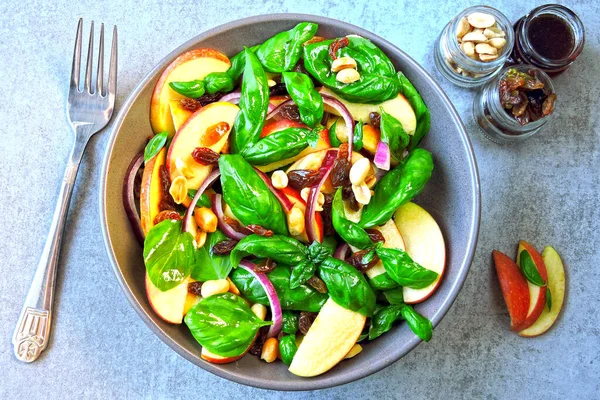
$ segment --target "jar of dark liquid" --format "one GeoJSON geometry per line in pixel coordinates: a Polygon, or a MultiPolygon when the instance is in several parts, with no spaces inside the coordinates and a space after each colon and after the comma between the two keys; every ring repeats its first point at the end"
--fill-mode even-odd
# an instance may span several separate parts
{"type": "Polygon", "coordinates": [[[582,51],[584,44],[584,29],[583,24],[576,14],[566,7],[555,4],[548,4],[536,8],[516,22],[514,27],[515,33],[515,44],[510,59],[511,64],[531,64],[550,74],[557,74],[567,69],[582,51]]]}

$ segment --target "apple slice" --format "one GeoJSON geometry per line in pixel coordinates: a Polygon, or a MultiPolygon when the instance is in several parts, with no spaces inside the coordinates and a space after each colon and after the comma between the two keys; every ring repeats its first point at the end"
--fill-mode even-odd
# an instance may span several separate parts
{"type": "Polygon", "coordinates": [[[400,207],[394,215],[394,221],[400,232],[406,246],[406,251],[411,258],[425,268],[433,271],[439,274],[438,278],[430,285],[421,289],[415,289],[407,287],[403,288],[404,301],[408,304],[413,304],[421,302],[425,300],[431,296],[439,286],[445,270],[446,252],[444,239],[440,228],[436,221],[425,209],[414,203],[408,202],[400,207]]]}
{"type": "Polygon", "coordinates": [[[161,166],[165,164],[166,150],[164,147],[156,156],[146,162],[142,177],[140,191],[140,222],[143,231],[146,235],[154,225],[154,220],[160,211],[160,203],[163,196],[159,170],[161,166]]]}
{"type": "Polygon", "coordinates": [[[514,262],[514,261],[504,254],[494,249],[492,254],[498,279],[501,289],[511,320],[511,330],[516,331],[520,330],[526,319],[530,302],[528,285],[518,266],[514,262]]]}
{"type": "Polygon", "coordinates": [[[227,56],[213,49],[207,48],[202,48],[189,51],[180,55],[164,70],[157,82],[151,98],[150,115],[150,121],[154,132],[159,133],[165,131],[171,136],[175,133],[175,129],[171,115],[170,108],[170,101],[185,98],[170,88],[169,83],[178,81],[183,82],[195,80],[200,80],[210,73],[215,72],[224,72],[228,70],[231,64],[227,56]]]}
{"type": "Polygon", "coordinates": [[[147,273],[145,279],[146,294],[151,307],[158,316],[165,321],[174,324],[181,324],[185,313],[185,309],[188,296],[188,279],[184,280],[182,283],[175,287],[166,291],[159,290],[151,281],[147,273]]]}
{"type": "MultiPolygon", "coordinates": [[[[389,114],[399,120],[402,125],[404,130],[410,135],[414,134],[416,127],[416,117],[414,111],[405,97],[400,94],[394,98],[378,104],[373,104],[355,103],[349,102],[341,98],[323,86],[319,91],[323,94],[333,97],[342,102],[346,107],[355,120],[367,123],[370,121],[369,114],[372,112],[380,113],[380,106],[389,114]]],[[[335,115],[339,115],[338,111],[326,105],[324,110],[335,115]]]]}
{"type": "Polygon", "coordinates": [[[330,298],[326,301],[306,335],[301,342],[290,366],[289,371],[297,376],[310,377],[319,375],[329,370],[343,360],[358,339],[365,325],[366,317],[359,313],[343,308],[330,298]]]}
{"type": "Polygon", "coordinates": [[[193,112],[181,106],[180,100],[170,100],[170,107],[171,115],[175,132],[177,132],[180,128],[189,118],[193,113],[193,112]]]}
{"type": "MultiPolygon", "coordinates": [[[[405,249],[405,243],[401,234],[399,230],[392,220],[390,220],[383,225],[378,227],[373,227],[381,233],[385,240],[384,247],[387,248],[393,248],[403,250],[405,249]]],[[[366,275],[371,279],[386,272],[385,268],[382,262],[378,261],[374,266],[370,268],[366,271],[366,275]]],[[[359,251],[355,248],[352,248],[353,251],[359,251]]]]}
{"type": "Polygon", "coordinates": [[[203,107],[193,114],[180,128],[174,136],[167,155],[166,165],[172,181],[179,176],[186,176],[188,189],[196,189],[201,185],[212,170],[213,166],[199,164],[192,157],[192,152],[197,147],[206,147],[218,153],[222,150],[228,140],[229,133],[239,111],[239,107],[227,102],[216,102],[203,107]],[[214,128],[218,123],[228,123],[229,129],[222,135],[215,136],[214,128]]]}
{"type": "MultiPolygon", "coordinates": [[[[527,281],[527,285],[529,290],[530,299],[528,312],[525,320],[518,330],[518,331],[526,329],[534,324],[544,310],[546,302],[546,288],[537,286],[527,281]]],[[[532,245],[525,241],[520,240],[517,255],[517,264],[520,270],[520,256],[522,251],[528,251],[543,281],[547,283],[547,272],[542,257],[532,245]]]]}
{"type": "Polygon", "coordinates": [[[563,304],[565,293],[565,273],[563,264],[559,255],[554,248],[547,246],[542,253],[542,258],[546,268],[548,277],[548,286],[551,292],[552,302],[551,309],[544,308],[539,318],[528,328],[520,331],[519,335],[523,337],[533,337],[538,336],[546,332],[554,323],[558,317],[563,304]]]}

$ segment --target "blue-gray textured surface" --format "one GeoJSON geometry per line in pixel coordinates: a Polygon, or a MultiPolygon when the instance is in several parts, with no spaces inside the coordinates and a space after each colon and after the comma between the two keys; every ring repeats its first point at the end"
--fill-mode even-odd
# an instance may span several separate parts
{"type": "MultiPolygon", "coordinates": [[[[0,119],[0,230],[2,234],[0,294],[0,398],[268,398],[346,398],[348,393],[357,398],[600,398],[600,331],[596,317],[600,304],[600,179],[599,80],[600,74],[600,8],[593,0],[568,3],[582,17],[588,35],[585,50],[572,68],[554,81],[560,100],[555,117],[540,134],[517,146],[497,146],[481,136],[471,117],[472,92],[454,87],[436,73],[432,55],[433,41],[449,19],[472,2],[459,1],[438,5],[415,2],[358,1],[354,2],[291,0],[257,2],[211,1],[180,3],[167,1],[129,2],[61,1],[3,2],[0,6],[0,55],[0,102],[4,104],[0,119]],[[25,365],[13,358],[10,337],[45,239],[71,141],[64,109],[77,18],[119,25],[120,45],[118,106],[146,72],[168,52],[201,31],[241,17],[273,12],[306,12],[338,18],[363,27],[392,41],[423,65],[445,89],[466,124],[476,152],[482,183],[483,211],[480,238],[471,272],[454,306],[436,330],[432,342],[421,345],[396,364],[366,379],[330,390],[290,394],[277,393],[241,386],[210,375],[175,354],[144,325],[122,293],[108,261],[100,232],[97,198],[100,166],[108,134],[93,137],[85,155],[72,202],[58,276],[56,313],[50,346],[36,363],[25,365]],[[509,322],[489,255],[494,247],[513,256],[517,241],[523,237],[539,248],[552,243],[565,259],[568,276],[568,298],[558,325],[545,335],[535,339],[523,339],[508,331],[509,322]]],[[[541,2],[500,2],[493,3],[513,21],[541,2]]]]}

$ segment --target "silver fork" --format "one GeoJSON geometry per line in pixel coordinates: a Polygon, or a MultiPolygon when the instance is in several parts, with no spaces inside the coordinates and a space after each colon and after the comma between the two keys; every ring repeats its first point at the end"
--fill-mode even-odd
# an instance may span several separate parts
{"type": "Polygon", "coordinates": [[[55,211],[47,240],[19,318],[12,340],[16,357],[21,361],[33,362],[47,346],[52,317],[52,313],[56,274],[63,233],[69,204],[77,173],[85,148],[91,136],[104,128],[108,123],[113,113],[117,81],[117,28],[114,26],[107,88],[104,85],[104,24],[101,25],[98,63],[95,89],[92,85],[92,77],[94,25],[92,20],[90,35],[84,84],[84,89],[80,91],[80,72],[82,40],[82,18],[78,23],[67,106],[67,112],[70,124],[75,134],[75,139],[60,190],[55,211]]]}

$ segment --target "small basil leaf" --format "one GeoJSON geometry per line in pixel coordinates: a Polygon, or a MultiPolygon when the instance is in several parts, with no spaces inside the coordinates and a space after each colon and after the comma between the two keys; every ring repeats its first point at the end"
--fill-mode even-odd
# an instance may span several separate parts
{"type": "Polygon", "coordinates": [[[548,307],[548,311],[551,311],[552,307],[552,296],[551,291],[549,287],[546,287],[546,306],[548,307]]]}
{"type": "Polygon", "coordinates": [[[364,127],[362,122],[360,122],[355,125],[353,140],[353,145],[354,151],[358,151],[362,150],[363,146],[363,127],[364,127]]]}
{"type": "Polygon", "coordinates": [[[251,234],[239,241],[230,254],[231,263],[234,267],[238,266],[240,261],[245,257],[251,255],[263,258],[269,258],[278,263],[297,265],[307,261],[306,252],[306,247],[299,241],[290,237],[279,235],[274,235],[271,237],[265,237],[254,234],[251,234]]]}
{"type": "Polygon", "coordinates": [[[295,335],[291,335],[283,336],[279,343],[279,350],[281,357],[282,361],[288,366],[291,364],[294,357],[298,349],[295,339],[295,335]]]}
{"type": "Polygon", "coordinates": [[[165,145],[167,141],[168,136],[168,132],[161,132],[153,136],[150,140],[146,146],[144,150],[144,161],[147,162],[159,153],[159,152],[165,145]]]}
{"type": "Polygon", "coordinates": [[[392,305],[378,308],[374,313],[371,319],[371,324],[368,335],[370,341],[380,336],[391,329],[393,323],[401,317],[401,312],[402,304],[398,305],[392,305]]]}
{"type": "Polygon", "coordinates": [[[242,355],[252,344],[260,327],[271,325],[273,321],[263,321],[257,317],[243,299],[231,293],[223,293],[201,299],[186,315],[184,320],[197,342],[211,352],[223,357],[236,357],[242,355]]]}
{"type": "Polygon", "coordinates": [[[290,288],[295,289],[306,282],[309,278],[313,276],[316,270],[316,264],[310,261],[306,261],[299,264],[292,269],[290,281],[290,288]]]}
{"type": "Polygon", "coordinates": [[[380,247],[376,251],[386,271],[393,280],[401,286],[406,286],[411,288],[418,289],[426,287],[435,281],[438,277],[438,273],[423,267],[411,259],[409,255],[404,250],[380,247]]]}
{"type": "Polygon", "coordinates": [[[432,336],[432,325],[431,321],[414,310],[411,306],[404,304],[401,308],[401,312],[402,316],[407,322],[411,330],[421,339],[426,342],[430,340],[432,336]]]}
{"type": "Polygon", "coordinates": [[[189,276],[195,260],[195,248],[193,243],[194,239],[189,232],[182,232],[182,222],[173,220],[165,220],[154,226],[148,233],[144,242],[143,256],[146,269],[151,282],[161,291],[165,291],[177,286],[189,276]]]}
{"type": "Polygon", "coordinates": [[[169,85],[174,91],[186,97],[191,98],[198,98],[205,94],[205,88],[203,80],[192,80],[194,81],[180,82],[170,82],[169,85]]]}
{"type": "Polygon", "coordinates": [[[234,88],[234,82],[228,72],[214,72],[207,75],[204,79],[204,85],[207,93],[212,94],[219,92],[231,92],[234,88]]]}
{"type": "Polygon", "coordinates": [[[320,264],[323,261],[329,256],[331,255],[330,249],[324,245],[316,241],[313,241],[306,251],[306,254],[309,260],[316,264],[320,264]]]}
{"type": "Polygon", "coordinates": [[[358,224],[347,219],[342,201],[342,188],[340,187],[336,192],[332,204],[332,224],[335,230],[342,239],[349,244],[360,249],[365,249],[373,246],[373,243],[366,231],[358,224]]]}
{"type": "Polygon", "coordinates": [[[523,250],[520,254],[520,267],[524,275],[529,282],[537,286],[542,287],[546,285],[541,276],[531,256],[527,250],[523,250]]]}
{"type": "MultiPolygon", "coordinates": [[[[196,207],[203,207],[210,208],[212,207],[212,203],[209,196],[205,193],[203,193],[198,201],[196,205],[196,207]]],[[[191,200],[192,199],[194,198],[198,190],[194,189],[189,189],[188,192],[188,196],[191,200]]]]}
{"type": "Polygon", "coordinates": [[[384,272],[369,279],[369,285],[375,290],[380,290],[384,291],[396,288],[400,286],[385,272],[384,272]]]}
{"type": "Polygon", "coordinates": [[[275,132],[261,139],[253,145],[245,149],[242,153],[245,160],[252,165],[265,165],[287,159],[296,156],[306,149],[310,139],[315,136],[309,129],[305,128],[292,127],[275,132]]]}
{"type": "Polygon", "coordinates": [[[294,28],[279,33],[265,41],[256,51],[256,55],[266,70],[271,72],[278,73],[286,71],[291,71],[298,62],[300,58],[303,46],[302,45],[316,34],[318,27],[317,23],[303,22],[298,24],[294,28]]]}
{"type": "Polygon", "coordinates": [[[293,335],[298,331],[299,327],[299,317],[298,313],[288,310],[284,310],[282,313],[282,331],[289,334],[293,335]]]}
{"type": "Polygon", "coordinates": [[[403,296],[403,288],[401,287],[397,287],[397,288],[385,291],[383,293],[386,299],[389,303],[393,305],[396,304],[402,304],[404,303],[403,296]]]}
{"type": "Polygon", "coordinates": [[[339,147],[342,143],[337,136],[336,130],[337,128],[337,124],[339,120],[339,117],[330,127],[328,133],[331,147],[339,147]]]}
{"type": "Polygon", "coordinates": [[[192,269],[191,277],[198,281],[204,282],[209,280],[224,279],[228,276],[232,268],[229,257],[225,255],[217,255],[213,253],[213,248],[216,244],[228,239],[219,229],[214,232],[208,234],[205,244],[196,251],[196,257],[193,270],[192,269]]]}
{"type": "Polygon", "coordinates": [[[282,77],[290,96],[299,109],[301,120],[310,127],[315,127],[322,119],[324,112],[324,105],[322,96],[314,87],[312,80],[305,74],[297,72],[283,72],[282,77]]]}
{"type": "Polygon", "coordinates": [[[337,242],[335,237],[333,236],[325,236],[321,245],[328,249],[328,255],[333,256],[334,253],[337,248],[337,242]]]}

